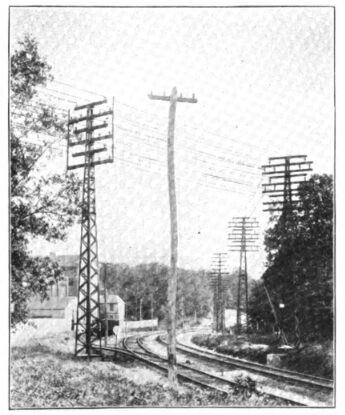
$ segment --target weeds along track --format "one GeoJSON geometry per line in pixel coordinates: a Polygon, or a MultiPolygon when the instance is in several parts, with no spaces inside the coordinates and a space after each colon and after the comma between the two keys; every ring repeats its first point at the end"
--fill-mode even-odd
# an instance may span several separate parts
{"type": "MultiPolygon", "coordinates": [[[[219,363],[225,366],[232,367],[245,370],[249,372],[254,372],[261,375],[266,376],[287,382],[297,384],[295,383],[301,384],[310,388],[319,388],[322,390],[333,391],[333,380],[328,379],[305,374],[285,369],[277,368],[250,361],[229,356],[184,344],[180,342],[177,342],[177,349],[180,351],[192,356],[219,363]]],[[[157,338],[161,343],[166,344],[165,338],[161,335],[157,338]]]]}
{"type": "MultiPolygon", "coordinates": [[[[132,336],[122,339],[120,347],[114,348],[115,347],[102,348],[104,350],[123,353],[133,357],[146,364],[157,369],[166,375],[168,372],[167,360],[165,356],[153,352],[144,342],[148,340],[156,342],[160,336],[150,334],[146,336],[132,336]]],[[[195,367],[191,367],[186,364],[181,363],[177,363],[178,373],[178,379],[184,382],[190,383],[206,389],[210,389],[224,394],[224,396],[234,392],[238,386],[235,382],[212,373],[201,370],[195,367]]],[[[266,396],[280,401],[283,404],[280,406],[307,406],[296,400],[284,398],[280,396],[268,393],[262,393],[254,389],[250,390],[245,388],[239,391],[245,397],[249,397],[253,393],[266,396]]]]}

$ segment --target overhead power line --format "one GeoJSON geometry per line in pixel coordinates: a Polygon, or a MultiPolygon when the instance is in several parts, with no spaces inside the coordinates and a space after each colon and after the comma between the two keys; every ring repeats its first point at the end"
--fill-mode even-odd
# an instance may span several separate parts
{"type": "MultiPolygon", "coordinates": [[[[226,142],[231,141],[242,146],[253,147],[258,149],[262,148],[256,144],[253,143],[248,141],[244,142],[240,140],[237,140],[231,137],[226,137],[216,132],[200,127],[193,126],[189,123],[183,123],[179,126],[187,129],[198,130],[213,136],[226,142]]],[[[118,104],[123,105],[130,108],[151,116],[154,121],[158,118],[165,119],[162,117],[158,117],[157,115],[145,110],[139,109],[136,107],[127,104],[117,100],[115,100],[115,103],[118,104]]]]}
{"type": "MultiPolygon", "coordinates": [[[[232,159],[221,156],[191,147],[179,144],[178,149],[187,150],[190,154],[190,152],[194,153],[213,158],[223,163],[239,166],[238,171],[244,172],[247,174],[253,175],[259,177],[260,173],[259,168],[257,173],[247,170],[243,167],[243,163],[239,163],[232,159]]],[[[143,139],[136,135],[127,134],[132,138],[136,139],[144,144],[152,147],[156,148],[158,147],[149,143],[143,139]]],[[[164,142],[165,144],[166,140],[165,139],[151,135],[149,137],[143,136],[144,138],[153,139],[157,141],[164,142]]],[[[124,131],[128,133],[132,133],[133,131],[127,128],[117,125],[117,128],[124,131]]],[[[191,141],[197,142],[197,140],[193,140],[191,141]]],[[[233,167],[230,169],[234,169],[233,167]]],[[[197,159],[200,160],[202,159],[197,159]]]]}
{"type": "Polygon", "coordinates": [[[78,101],[80,98],[79,96],[73,95],[53,88],[40,86],[37,86],[37,88],[41,91],[49,91],[57,93],[61,95],[64,95],[73,98],[75,98],[77,101],[71,101],[74,102],[78,102],[78,101]]]}
{"type": "MultiPolygon", "coordinates": [[[[131,123],[136,125],[141,128],[146,127],[144,128],[160,133],[162,128],[155,127],[151,125],[153,124],[148,125],[143,122],[140,122],[135,119],[129,119],[128,117],[122,116],[118,113],[118,117],[122,118],[131,123]]],[[[182,127],[184,127],[188,130],[198,130],[203,133],[202,135],[208,134],[213,135],[219,138],[222,138],[224,143],[229,140],[224,137],[218,136],[217,134],[201,128],[195,127],[190,126],[182,124],[182,127]]],[[[223,146],[216,144],[212,140],[212,145],[210,142],[192,139],[188,137],[188,140],[196,142],[200,145],[200,144],[204,144],[210,147],[217,148],[223,151],[230,151],[223,146]]],[[[240,157],[244,157],[242,153],[236,152],[232,148],[232,154],[236,155],[240,157]]],[[[231,141],[234,141],[242,146],[243,144],[245,145],[248,143],[242,143],[242,142],[231,139],[231,141]]],[[[254,166],[243,162],[240,162],[247,166],[256,168],[255,164],[254,166]]],[[[184,134],[180,139],[186,138],[184,134]]],[[[190,134],[196,134],[194,132],[190,134]]],[[[197,136],[200,136],[199,132],[197,136]]]]}
{"type": "MultiPolygon", "coordinates": [[[[208,167],[214,172],[216,172],[215,168],[217,169],[226,170],[227,173],[240,172],[238,173],[255,176],[260,179],[260,175],[256,175],[252,172],[243,170],[243,169],[232,166],[234,165],[229,166],[230,160],[229,162],[222,160],[222,164],[223,162],[225,166],[221,166],[218,162],[216,165],[210,163],[206,160],[202,158],[193,156],[187,159],[187,154],[194,153],[199,155],[199,151],[192,149],[188,147],[180,146],[180,149],[188,150],[188,153],[184,152],[179,152],[179,160],[189,163],[194,160],[204,164],[208,167]]],[[[122,141],[117,140],[117,144],[121,144],[126,145],[128,144],[132,146],[132,141],[133,139],[139,141],[143,144],[151,148],[158,149],[163,151],[163,147],[158,147],[134,135],[127,134],[131,139],[128,143],[122,140],[122,141]]],[[[211,154],[201,154],[204,156],[215,157],[211,154]]]]}
{"type": "Polygon", "coordinates": [[[60,80],[55,79],[51,82],[54,83],[70,87],[71,88],[81,91],[86,92],[86,93],[94,95],[99,96],[105,99],[105,95],[100,94],[93,91],[92,91],[78,87],[72,85],[67,83],[60,80]]]}
{"type": "MultiPolygon", "coordinates": [[[[206,171],[200,170],[200,174],[211,179],[231,183],[242,186],[251,187],[248,183],[232,180],[225,176],[217,176],[206,171]]],[[[128,152],[125,153],[144,160],[153,161],[161,165],[162,167],[165,166],[163,160],[160,160],[153,157],[149,157],[138,153],[128,152]]],[[[46,132],[42,133],[37,134],[47,135],[55,138],[56,135],[46,132]]],[[[217,189],[225,190],[225,189],[208,184],[207,187],[211,187],[217,189]]],[[[26,128],[27,127],[20,123],[12,123],[22,128],[26,128]]],[[[195,183],[195,180],[188,180],[185,176],[182,181],[187,181],[191,183],[195,183]]],[[[62,143],[58,143],[64,148],[67,146],[62,143]]],[[[43,146],[46,144],[40,143],[36,143],[43,146]]],[[[204,184],[202,181],[198,181],[199,184],[204,184]]],[[[211,165],[209,169],[214,172],[214,168],[213,171],[211,165]]],[[[248,191],[250,193],[254,193],[254,191],[248,191]]],[[[244,193],[243,191],[238,193],[244,193]]],[[[61,141],[63,138],[61,136],[61,141]]],[[[184,161],[187,163],[189,161],[184,161]]],[[[229,191],[229,189],[226,190],[229,191]]]]}

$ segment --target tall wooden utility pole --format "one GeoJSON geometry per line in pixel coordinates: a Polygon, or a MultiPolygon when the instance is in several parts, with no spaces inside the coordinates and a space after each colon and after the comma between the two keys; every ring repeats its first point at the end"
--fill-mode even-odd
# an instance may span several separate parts
{"type": "Polygon", "coordinates": [[[149,98],[153,100],[170,101],[169,113],[168,136],[167,156],[168,160],[168,180],[169,192],[170,214],[171,238],[171,253],[168,286],[168,344],[167,348],[168,364],[168,379],[172,385],[177,385],[176,346],[176,298],[177,276],[178,242],[177,213],[176,200],[175,175],[174,156],[174,135],[176,107],[177,102],[193,103],[197,102],[193,94],[192,98],[178,97],[176,87],[173,87],[170,97],[165,95],[161,96],[149,94],[149,98]]]}
{"type": "Polygon", "coordinates": [[[84,172],[81,214],[81,233],[79,267],[78,303],[77,308],[75,350],[75,355],[79,357],[86,357],[90,360],[95,354],[93,346],[97,344],[101,346],[99,333],[100,329],[99,302],[99,277],[97,244],[96,211],[95,166],[113,162],[113,108],[95,112],[95,107],[106,104],[107,100],[103,100],[75,107],[73,111],[86,111],[86,114],[68,119],[67,164],[67,170],[83,168],[84,172]],[[96,138],[93,134],[95,130],[102,131],[96,138]],[[107,120],[107,116],[111,116],[111,126],[107,120]],[[72,130],[72,126],[79,126],[72,130]],[[77,159],[78,163],[72,162],[77,159]],[[106,145],[110,140],[110,145],[106,145]]]}
{"type": "MultiPolygon", "coordinates": [[[[306,161],[307,155],[292,155],[288,156],[274,157],[269,158],[269,164],[262,166],[263,171],[263,175],[268,176],[268,182],[263,184],[263,193],[268,194],[271,200],[263,204],[268,206],[263,211],[276,212],[281,212],[280,221],[285,232],[290,234],[295,232],[293,221],[293,212],[298,210],[299,198],[299,192],[298,188],[300,184],[305,182],[307,173],[312,171],[311,165],[313,161],[306,161]]],[[[299,348],[300,342],[300,331],[298,303],[298,279],[295,268],[296,264],[293,242],[290,241],[288,248],[290,257],[287,260],[287,266],[293,288],[294,339],[295,346],[299,348]]]]}
{"type": "Polygon", "coordinates": [[[230,251],[240,251],[240,262],[238,280],[237,307],[237,322],[236,326],[238,333],[242,332],[243,328],[248,329],[248,284],[247,261],[247,252],[258,251],[257,241],[259,236],[258,232],[259,225],[256,219],[247,217],[234,217],[229,223],[230,232],[228,236],[229,242],[230,243],[229,248],[230,251]]]}
{"type": "Polygon", "coordinates": [[[104,267],[104,280],[103,284],[104,292],[104,304],[105,316],[104,314],[105,320],[105,346],[107,346],[108,342],[108,327],[109,329],[108,320],[108,311],[107,306],[108,308],[107,297],[107,290],[106,286],[107,280],[107,265],[105,262],[104,267]]]}
{"type": "Polygon", "coordinates": [[[210,275],[210,284],[213,289],[213,330],[217,332],[225,332],[225,300],[226,288],[228,288],[230,283],[227,262],[228,264],[228,257],[227,253],[215,253],[212,257],[212,263],[211,265],[212,269],[210,275]]]}

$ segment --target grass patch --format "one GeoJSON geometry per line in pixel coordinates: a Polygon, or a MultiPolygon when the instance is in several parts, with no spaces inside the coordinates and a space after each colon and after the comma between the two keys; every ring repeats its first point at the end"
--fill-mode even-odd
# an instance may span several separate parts
{"type": "Polygon", "coordinates": [[[149,406],[158,407],[205,406],[274,406],[285,405],[282,401],[264,397],[253,394],[249,397],[246,393],[236,391],[226,396],[220,393],[206,391],[196,387],[179,386],[176,390],[169,387],[167,379],[153,371],[135,362],[107,362],[93,361],[89,362],[75,359],[73,355],[74,340],[70,333],[45,339],[26,341],[24,346],[12,347],[11,360],[10,409],[29,408],[61,408],[149,406]]]}

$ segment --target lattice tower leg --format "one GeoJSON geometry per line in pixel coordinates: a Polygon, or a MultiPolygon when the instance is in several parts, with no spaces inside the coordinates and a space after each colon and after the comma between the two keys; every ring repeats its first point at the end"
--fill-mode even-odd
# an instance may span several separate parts
{"type": "Polygon", "coordinates": [[[99,307],[99,297],[98,264],[97,241],[95,188],[95,168],[90,163],[85,168],[84,173],[83,190],[81,232],[80,254],[79,267],[79,281],[76,329],[75,356],[85,356],[90,359],[93,354],[93,346],[101,346],[99,334],[100,330],[99,307]]]}

